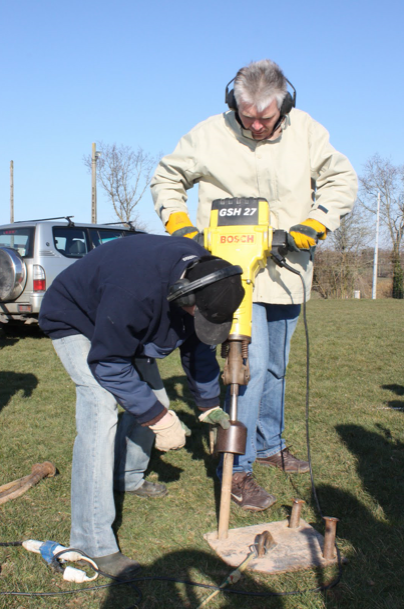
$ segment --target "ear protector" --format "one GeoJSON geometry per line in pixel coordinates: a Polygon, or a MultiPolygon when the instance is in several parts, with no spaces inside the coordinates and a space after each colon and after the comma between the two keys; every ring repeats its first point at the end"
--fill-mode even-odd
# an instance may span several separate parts
{"type": "Polygon", "coordinates": [[[233,265],[218,270],[192,282],[186,278],[180,279],[169,288],[169,292],[167,298],[169,302],[175,301],[175,305],[180,307],[189,306],[194,306],[196,303],[196,299],[194,291],[205,286],[219,281],[223,279],[234,275],[244,273],[240,265],[233,265]]]}
{"type": "MultiPolygon", "coordinates": [[[[293,95],[288,91],[285,96],[282,103],[280,110],[281,117],[287,115],[296,105],[296,89],[289,80],[285,77],[286,82],[288,83],[293,90],[293,95]]],[[[230,85],[234,81],[236,77],[235,77],[226,85],[225,96],[225,102],[231,110],[238,111],[236,99],[234,93],[234,89],[229,89],[230,85]]]]}

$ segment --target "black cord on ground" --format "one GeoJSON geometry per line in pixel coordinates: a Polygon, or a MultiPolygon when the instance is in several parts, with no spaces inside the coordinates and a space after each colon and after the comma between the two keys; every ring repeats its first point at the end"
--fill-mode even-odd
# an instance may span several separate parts
{"type": "MultiPolygon", "coordinates": [[[[303,290],[303,317],[306,340],[306,399],[305,410],[306,432],[306,439],[308,459],[310,474],[312,493],[314,497],[319,515],[323,520],[324,518],[317,494],[314,479],[312,467],[310,445],[309,420],[309,408],[310,386],[310,361],[309,338],[308,325],[307,321],[306,308],[307,301],[306,300],[305,285],[301,273],[298,273],[302,282],[303,290]]],[[[340,552],[336,542],[335,545],[337,555],[338,567],[338,577],[330,583],[325,589],[329,589],[338,585],[342,578],[342,561],[340,552]]]]}
{"type": "Polygon", "coordinates": [[[303,288],[303,319],[305,331],[306,343],[306,392],[305,413],[306,435],[306,439],[308,459],[310,474],[312,490],[319,514],[323,518],[321,507],[318,498],[315,487],[314,478],[312,468],[310,445],[309,422],[309,409],[310,387],[310,351],[308,327],[307,321],[306,306],[307,305],[304,280],[300,272],[299,276],[302,282],[303,288]]]}
{"type": "Polygon", "coordinates": [[[0,547],[17,546],[22,546],[23,541],[19,541],[15,542],[0,542],[0,547]]]}

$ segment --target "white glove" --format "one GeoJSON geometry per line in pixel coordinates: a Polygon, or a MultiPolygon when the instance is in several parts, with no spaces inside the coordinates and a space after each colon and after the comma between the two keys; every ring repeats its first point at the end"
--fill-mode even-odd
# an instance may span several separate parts
{"type": "Polygon", "coordinates": [[[156,436],[156,441],[155,445],[157,449],[164,452],[175,449],[179,449],[185,446],[186,436],[191,434],[190,430],[182,423],[175,412],[169,409],[170,420],[167,421],[165,417],[155,424],[150,426],[150,428],[156,436]]]}

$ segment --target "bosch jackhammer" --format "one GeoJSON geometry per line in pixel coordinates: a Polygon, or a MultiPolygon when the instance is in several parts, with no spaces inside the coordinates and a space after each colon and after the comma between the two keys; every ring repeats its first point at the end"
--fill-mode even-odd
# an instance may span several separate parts
{"type": "Polygon", "coordinates": [[[245,454],[246,436],[246,427],[237,420],[237,411],[239,387],[247,384],[250,378],[248,359],[248,346],[251,341],[252,311],[254,282],[258,272],[266,267],[268,257],[272,257],[276,264],[287,268],[294,273],[300,274],[286,262],[284,257],[289,248],[294,249],[293,240],[287,231],[275,230],[269,225],[269,204],[265,199],[255,198],[229,198],[213,200],[209,226],[204,232],[204,247],[214,255],[222,258],[236,265],[240,265],[243,270],[242,279],[245,295],[241,304],[235,313],[229,337],[222,346],[222,356],[226,359],[222,378],[225,385],[229,385],[230,403],[230,429],[218,428],[216,450],[223,455],[223,467],[218,534],[219,539],[227,539],[230,511],[230,504],[234,454],[245,454]]]}

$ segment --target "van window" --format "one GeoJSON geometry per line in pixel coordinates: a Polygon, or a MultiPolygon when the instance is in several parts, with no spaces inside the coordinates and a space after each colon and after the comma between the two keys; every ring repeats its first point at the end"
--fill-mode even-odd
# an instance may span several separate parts
{"type": "Polygon", "coordinates": [[[86,230],[84,229],[64,227],[53,227],[53,236],[56,250],[66,257],[73,258],[81,258],[90,251],[88,249],[86,235],[86,230]]]}
{"type": "Polygon", "coordinates": [[[89,230],[92,241],[95,247],[102,244],[123,236],[124,232],[126,232],[121,229],[96,229],[90,228],[89,230]]]}
{"type": "Polygon", "coordinates": [[[13,249],[19,253],[21,257],[33,257],[33,243],[34,229],[29,227],[25,228],[15,228],[9,229],[5,228],[0,230],[0,247],[7,247],[13,249]]]}

